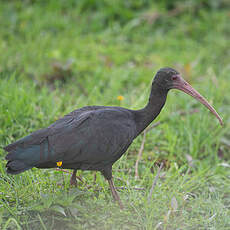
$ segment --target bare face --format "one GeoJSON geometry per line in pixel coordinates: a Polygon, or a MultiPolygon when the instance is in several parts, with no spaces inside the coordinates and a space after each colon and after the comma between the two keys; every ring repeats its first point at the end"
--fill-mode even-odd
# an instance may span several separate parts
{"type": "Polygon", "coordinates": [[[191,96],[197,100],[205,106],[216,116],[222,126],[223,124],[223,122],[221,118],[215,110],[202,95],[197,92],[189,83],[187,83],[177,71],[171,68],[163,68],[159,70],[154,80],[159,86],[166,90],[175,89],[181,90],[182,91],[191,96]]]}

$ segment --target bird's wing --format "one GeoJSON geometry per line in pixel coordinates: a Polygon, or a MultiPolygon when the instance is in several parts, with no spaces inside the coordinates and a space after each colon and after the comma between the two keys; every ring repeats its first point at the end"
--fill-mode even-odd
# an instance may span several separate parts
{"type": "MultiPolygon", "coordinates": [[[[57,140],[55,141],[59,141],[58,134],[63,134],[67,133],[72,129],[77,127],[89,117],[88,111],[90,110],[87,106],[87,109],[83,108],[78,111],[76,110],[67,115],[55,122],[50,126],[46,128],[38,130],[20,139],[19,140],[4,147],[4,150],[8,152],[6,156],[6,160],[8,160],[7,166],[8,168],[8,172],[16,174],[26,170],[32,167],[48,161],[51,159],[56,158],[57,156],[49,142],[49,137],[55,136],[57,140]]],[[[63,139],[66,137],[64,135],[63,139]]],[[[64,146],[65,151],[66,146],[64,146]]]]}
{"type": "Polygon", "coordinates": [[[37,145],[43,142],[43,140],[49,136],[54,134],[64,127],[66,127],[74,121],[75,125],[79,124],[87,117],[83,115],[91,110],[94,110],[99,109],[95,106],[87,106],[89,107],[84,107],[80,109],[78,109],[66,115],[55,122],[47,128],[44,128],[36,131],[18,140],[17,141],[6,146],[4,148],[5,151],[9,152],[13,151],[19,147],[21,148],[25,148],[29,146],[36,145],[37,145]]]}
{"type": "Polygon", "coordinates": [[[66,164],[79,163],[90,164],[103,163],[105,164],[116,161],[126,150],[133,140],[135,132],[135,126],[133,121],[127,111],[121,111],[105,109],[103,110],[87,112],[77,118],[73,118],[65,122],[65,126],[58,124],[52,128],[56,131],[48,138],[50,146],[54,153],[54,159],[57,160],[63,161],[63,168],[66,164]]]}

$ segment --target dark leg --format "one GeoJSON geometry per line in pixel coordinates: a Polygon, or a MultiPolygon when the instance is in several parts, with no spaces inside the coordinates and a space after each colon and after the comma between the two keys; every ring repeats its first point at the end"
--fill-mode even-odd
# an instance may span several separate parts
{"type": "Polygon", "coordinates": [[[94,180],[93,183],[96,184],[96,180],[97,176],[96,171],[93,172],[94,176],[94,180]]]}
{"type": "Polygon", "coordinates": [[[113,181],[114,180],[110,179],[108,181],[112,194],[112,195],[114,199],[114,200],[118,202],[121,209],[124,209],[124,207],[116,190],[114,186],[113,181]]]}
{"type": "Polygon", "coordinates": [[[112,165],[108,165],[108,166],[104,168],[101,172],[105,178],[106,180],[107,178],[110,188],[110,189],[112,193],[112,195],[115,201],[117,201],[121,209],[125,208],[124,207],[116,190],[113,183],[112,176],[112,165]]]}
{"type": "Polygon", "coordinates": [[[74,170],[71,177],[70,182],[71,185],[77,186],[76,174],[77,170],[75,168],[74,170]]]}

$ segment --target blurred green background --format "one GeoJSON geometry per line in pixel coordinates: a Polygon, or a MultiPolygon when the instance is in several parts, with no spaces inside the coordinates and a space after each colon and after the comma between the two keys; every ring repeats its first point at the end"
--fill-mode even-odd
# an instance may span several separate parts
{"type": "Polygon", "coordinates": [[[5,152],[0,148],[0,229],[7,229],[219,229],[230,229],[230,201],[230,121],[229,117],[230,109],[230,3],[226,0],[151,1],[147,0],[78,0],[27,0],[21,1],[17,0],[5,1],[1,0],[0,6],[0,146],[2,147],[40,128],[45,127],[64,115],[80,107],[88,105],[111,105],[137,109],[142,108],[147,102],[152,79],[159,68],[169,66],[178,70],[216,109],[223,118],[224,126],[220,126],[215,118],[205,108],[190,97],[178,91],[170,91],[165,107],[155,122],[160,122],[158,126],[147,132],[143,154],[139,166],[139,178],[135,180],[135,162],[143,139],[142,135],[138,137],[126,153],[113,167],[113,173],[116,186],[122,188],[118,191],[126,207],[125,211],[120,211],[117,205],[113,202],[107,183],[99,173],[94,184],[94,176],[92,172],[79,172],[85,183],[79,182],[78,188],[69,187],[70,174],[62,171],[33,169],[17,176],[8,176],[5,171],[5,152]],[[150,202],[147,198],[160,162],[165,162],[150,202]],[[123,100],[118,100],[117,96],[123,96],[123,100]]]}

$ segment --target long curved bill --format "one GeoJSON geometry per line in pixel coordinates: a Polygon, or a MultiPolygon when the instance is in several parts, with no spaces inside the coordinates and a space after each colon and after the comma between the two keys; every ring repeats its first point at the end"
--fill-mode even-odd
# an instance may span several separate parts
{"type": "Polygon", "coordinates": [[[173,82],[173,86],[172,88],[181,90],[182,91],[191,96],[200,102],[205,106],[216,116],[222,126],[223,124],[223,122],[221,118],[214,108],[210,105],[206,99],[201,95],[188,83],[179,75],[174,75],[173,82]]]}

